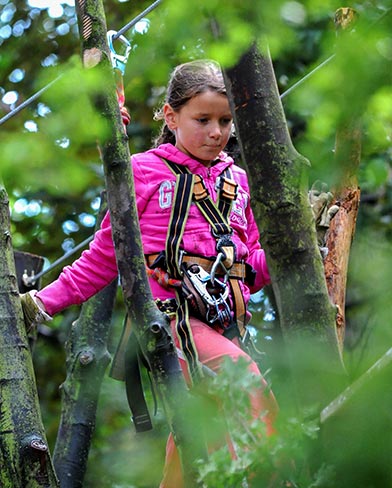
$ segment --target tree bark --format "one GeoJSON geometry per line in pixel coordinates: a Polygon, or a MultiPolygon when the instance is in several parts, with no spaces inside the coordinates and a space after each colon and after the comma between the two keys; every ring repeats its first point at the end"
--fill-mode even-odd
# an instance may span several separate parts
{"type": "MultiPolygon", "coordinates": [[[[82,487],[87,465],[88,456],[96,421],[96,410],[103,376],[110,361],[110,355],[107,349],[107,345],[113,308],[117,289],[117,279],[83,305],[78,320],[73,323],[66,345],[67,359],[67,377],[61,387],[62,393],[62,411],[60,424],[53,457],[54,466],[62,488],[71,488],[82,487]]],[[[98,229],[106,210],[106,201],[103,201],[97,223],[96,230],[98,229]]]]}
{"type": "Polygon", "coordinates": [[[120,114],[113,75],[109,65],[109,52],[106,37],[106,23],[102,1],[81,0],[76,4],[82,43],[82,54],[84,66],[102,72],[101,92],[95,101],[96,107],[103,115],[107,121],[110,134],[106,140],[101,142],[101,152],[104,165],[109,208],[111,219],[112,231],[123,294],[128,313],[143,353],[151,369],[154,382],[160,395],[167,419],[176,441],[183,467],[185,487],[195,486],[195,470],[193,466],[194,459],[202,456],[203,450],[199,445],[195,446],[196,435],[187,428],[189,421],[187,416],[189,396],[165,315],[159,312],[153,300],[146,273],[133,185],[133,178],[128,145],[120,114]]]}
{"type": "MultiPolygon", "coordinates": [[[[334,203],[339,206],[339,210],[332,220],[326,238],[326,244],[328,251],[325,261],[325,274],[331,300],[337,307],[336,325],[340,350],[343,351],[345,328],[345,306],[347,275],[351,245],[354,237],[357,217],[360,200],[360,191],[357,174],[361,157],[361,143],[362,135],[360,114],[356,113],[355,107],[350,107],[351,113],[345,113],[340,125],[337,129],[335,147],[335,166],[340,172],[340,184],[333,189],[334,197],[334,203]]],[[[351,28],[356,16],[354,10],[350,8],[344,8],[337,11],[335,15],[335,22],[339,35],[344,35],[345,30],[351,28]]]]}
{"type": "Polygon", "coordinates": [[[336,325],[340,350],[343,352],[345,329],[345,306],[347,275],[351,245],[354,237],[357,217],[360,200],[360,192],[356,172],[359,165],[361,152],[361,130],[359,121],[353,120],[338,129],[336,137],[335,156],[337,161],[343,172],[339,186],[333,189],[334,197],[333,203],[339,205],[339,210],[332,220],[327,234],[326,245],[328,249],[328,253],[325,259],[325,274],[331,301],[337,308],[336,325]]]}
{"type": "Polygon", "coordinates": [[[301,400],[306,402],[328,401],[339,387],[323,380],[327,377],[341,378],[343,368],[337,340],[335,323],[336,309],[329,300],[321,256],[318,248],[314,222],[307,196],[306,177],[309,162],[295,150],[291,140],[279,95],[271,60],[267,48],[261,51],[254,44],[234,67],[226,70],[225,76],[243,159],[249,173],[254,212],[261,232],[261,241],[266,255],[284,337],[292,362],[292,370],[297,381],[297,391],[301,400]],[[328,392],[327,384],[332,387],[328,392]]]}
{"type": "Polygon", "coordinates": [[[57,487],[58,483],[52,465],[41,417],[31,356],[20,303],[10,231],[8,196],[4,188],[0,185],[0,342],[0,487],[5,488],[34,488],[43,487],[48,488],[57,487]]]}

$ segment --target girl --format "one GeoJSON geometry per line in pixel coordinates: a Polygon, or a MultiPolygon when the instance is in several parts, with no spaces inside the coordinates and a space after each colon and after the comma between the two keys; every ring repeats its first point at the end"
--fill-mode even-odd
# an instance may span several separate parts
{"type": "MultiPolygon", "coordinates": [[[[273,430],[272,424],[278,408],[272,393],[266,394],[266,384],[255,362],[241,349],[239,338],[250,315],[243,306],[248,303],[250,294],[260,289],[270,281],[264,253],[259,244],[259,234],[250,205],[249,188],[246,173],[234,164],[232,159],[223,151],[232,132],[232,117],[222,75],[218,65],[211,61],[194,61],[175,68],[168,86],[166,100],[157,117],[165,122],[155,148],[132,156],[132,161],[137,206],[143,245],[153,295],[159,306],[163,302],[180,310],[185,300],[189,301],[190,316],[181,324],[171,320],[172,334],[177,347],[181,347],[185,332],[187,343],[194,349],[188,356],[188,366],[182,358],[181,364],[188,379],[194,357],[214,371],[218,371],[223,358],[229,357],[236,362],[241,356],[249,362],[249,369],[260,378],[260,390],[251,393],[252,416],[256,418],[262,415],[270,434],[273,430]],[[180,230],[172,222],[179,218],[174,209],[181,179],[178,174],[199,175],[194,181],[193,196],[194,204],[190,204],[180,230]],[[215,221],[205,217],[209,212],[197,201],[196,186],[217,216],[215,221]],[[246,279],[244,262],[254,270],[254,282],[246,279]],[[179,247],[168,245],[171,241],[179,243],[179,247]],[[171,280],[164,280],[161,276],[170,276],[171,280]],[[181,285],[182,289],[167,283],[181,285]]],[[[110,217],[107,213],[89,248],[72,266],[65,267],[57,280],[34,295],[34,299],[40,310],[50,316],[71,305],[82,303],[113,280],[118,273],[111,233],[110,217]]],[[[179,488],[183,486],[180,464],[173,439],[170,435],[167,446],[165,469],[161,488],[179,488]]]]}

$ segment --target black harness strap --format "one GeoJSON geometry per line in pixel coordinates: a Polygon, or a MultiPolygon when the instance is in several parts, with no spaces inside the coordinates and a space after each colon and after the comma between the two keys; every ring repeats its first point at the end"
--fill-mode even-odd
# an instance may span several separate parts
{"type": "MultiPolygon", "coordinates": [[[[177,174],[177,178],[176,187],[166,242],[166,264],[168,272],[176,279],[181,279],[182,276],[179,247],[181,242],[192,198],[194,182],[194,175],[188,174],[177,174]]],[[[197,350],[194,343],[189,320],[188,304],[186,298],[181,290],[176,290],[176,299],[177,303],[176,318],[176,332],[189,369],[191,380],[198,380],[202,375],[197,350]]]]}
{"type": "Polygon", "coordinates": [[[152,423],[147,404],[144,395],[141,373],[140,356],[140,346],[134,334],[132,333],[129,339],[125,359],[125,379],[127,400],[132,413],[132,418],[136,432],[144,432],[152,429],[152,423]]]}
{"type": "Polygon", "coordinates": [[[184,294],[180,291],[176,290],[177,303],[176,318],[176,331],[181,345],[181,349],[183,352],[187,362],[190,374],[190,380],[197,383],[203,376],[203,373],[201,368],[201,364],[198,359],[198,354],[193,339],[189,318],[188,303],[184,294]]]}
{"type": "Polygon", "coordinates": [[[237,197],[238,187],[234,180],[230,176],[230,170],[226,169],[223,176],[218,178],[216,187],[217,189],[217,193],[218,207],[222,215],[229,216],[231,211],[232,203],[237,197]]]}
{"type": "Polygon", "coordinates": [[[166,256],[170,256],[174,259],[167,259],[167,269],[170,275],[177,279],[181,279],[181,273],[179,260],[174,258],[179,257],[179,248],[183,234],[191,202],[191,198],[194,182],[194,176],[189,174],[178,174],[177,177],[176,187],[166,242],[166,256]]]}
{"type": "Polygon", "coordinates": [[[132,326],[129,318],[126,314],[123,330],[112,364],[109,375],[113,378],[121,381],[125,381],[128,404],[132,413],[132,418],[136,432],[144,432],[152,429],[152,424],[146,400],[144,396],[142,377],[141,376],[139,350],[140,352],[140,346],[135,335],[132,331],[132,326]]]}
{"type": "MultiPolygon", "coordinates": [[[[225,170],[226,173],[219,178],[218,187],[218,208],[214,203],[210,197],[203,180],[199,175],[195,175],[195,181],[194,185],[193,198],[207,221],[211,224],[215,237],[225,234],[232,234],[231,226],[227,223],[233,201],[236,197],[236,183],[225,175],[230,175],[229,170],[225,170]],[[228,190],[229,187],[232,191],[228,190]]],[[[185,166],[179,165],[168,160],[164,160],[176,176],[177,175],[185,174],[192,175],[185,166]]]]}
{"type": "MultiPolygon", "coordinates": [[[[200,198],[197,193],[194,193],[193,198],[206,220],[211,224],[214,237],[220,236],[226,234],[231,234],[231,229],[227,222],[228,214],[231,208],[231,201],[229,206],[228,202],[221,208],[226,212],[225,216],[220,210],[214,203],[206,190],[204,194],[200,198]]],[[[199,181],[204,187],[204,183],[199,175],[196,175],[196,181],[195,186],[199,181]]]]}

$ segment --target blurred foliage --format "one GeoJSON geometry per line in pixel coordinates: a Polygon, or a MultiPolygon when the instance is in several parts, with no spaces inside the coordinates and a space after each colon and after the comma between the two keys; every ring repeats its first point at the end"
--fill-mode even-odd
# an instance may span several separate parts
{"type": "MultiPolygon", "coordinates": [[[[335,129],[353,111],[361,115],[363,127],[363,154],[358,174],[362,198],[351,258],[347,292],[347,327],[345,357],[350,376],[354,379],[366,370],[390,345],[391,282],[390,278],[392,226],[392,182],[391,178],[392,96],[391,88],[392,28],[391,0],[366,0],[351,3],[359,15],[354,32],[337,38],[333,20],[336,9],[343,6],[335,0],[276,1],[272,2],[200,0],[186,3],[176,0],[166,0],[148,15],[148,20],[125,33],[133,45],[124,79],[126,103],[133,119],[128,129],[131,153],[148,149],[158,128],[153,119],[154,111],[161,105],[169,72],[177,63],[200,57],[213,57],[228,67],[255,40],[267,35],[279,89],[282,94],[330,57],[335,56],[282,100],[295,146],[312,162],[308,180],[322,179],[333,186],[341,175],[333,160],[335,129]]],[[[104,179],[95,140],[106,131],[99,113],[95,113],[89,98],[91,94],[98,94],[101,81],[79,67],[80,44],[73,1],[0,0],[0,116],[4,115],[51,82],[57,80],[44,94],[1,126],[1,174],[10,198],[13,243],[15,248],[45,256],[48,265],[92,234],[104,179]]],[[[86,486],[156,486],[162,462],[165,426],[159,412],[156,431],[142,438],[132,433],[123,385],[105,379],[86,486]]],[[[64,376],[63,343],[67,336],[67,329],[79,310],[75,307],[56,317],[51,331],[43,329],[34,354],[44,419],[53,446],[59,413],[59,386],[64,376]]],[[[271,370],[269,376],[276,393],[286,391],[281,385],[289,383],[288,370],[284,363],[280,332],[271,294],[267,291],[253,297],[253,325],[258,348],[264,351],[261,368],[271,370]]],[[[152,3],[148,1],[105,0],[108,29],[118,30],[152,3]]],[[[112,353],[122,324],[122,300],[119,296],[110,347],[112,353]]],[[[207,465],[201,477],[219,476],[219,469],[207,465]]],[[[287,435],[293,442],[304,434],[297,423],[293,432],[287,435]]],[[[60,271],[60,266],[44,276],[43,284],[52,281],[60,271]]],[[[328,465],[319,476],[330,475],[328,465]]],[[[61,265],[70,264],[74,256],[67,258],[61,265]]],[[[277,397],[282,405],[291,400],[277,397]]],[[[232,473],[238,477],[238,465],[232,473]]]]}

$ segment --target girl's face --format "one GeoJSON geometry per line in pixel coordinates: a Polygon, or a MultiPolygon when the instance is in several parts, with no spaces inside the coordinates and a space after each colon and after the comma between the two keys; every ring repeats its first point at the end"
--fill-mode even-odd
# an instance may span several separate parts
{"type": "Polygon", "coordinates": [[[212,90],[208,90],[192,98],[178,111],[174,111],[168,103],[164,107],[165,122],[174,133],[176,138],[176,147],[183,152],[208,167],[226,145],[230,136],[232,125],[232,117],[227,97],[212,90]]]}

